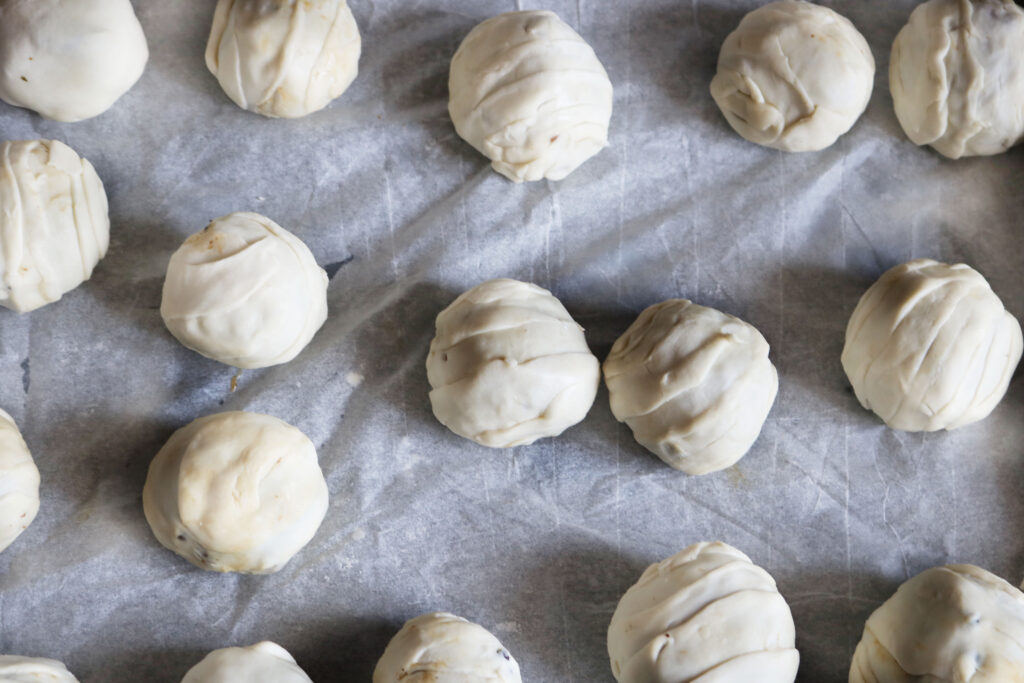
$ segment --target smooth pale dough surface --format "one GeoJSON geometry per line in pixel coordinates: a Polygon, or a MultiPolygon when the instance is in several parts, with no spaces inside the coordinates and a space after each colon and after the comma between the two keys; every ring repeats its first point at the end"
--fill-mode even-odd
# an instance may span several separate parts
{"type": "Polygon", "coordinates": [[[750,142],[789,152],[816,151],[830,146],[856,122],[867,106],[873,89],[875,63],[867,42],[850,21],[827,7],[795,0],[782,0],[764,5],[747,14],[734,32],[727,37],[720,51],[717,72],[711,84],[711,94],[733,129],[750,142]]]}
{"type": "Polygon", "coordinates": [[[439,612],[421,615],[407,622],[388,644],[373,673],[372,683],[522,683],[518,663],[495,636],[483,627],[452,614],[439,612]]]}
{"type": "Polygon", "coordinates": [[[0,409],[0,551],[6,549],[28,526],[35,519],[40,503],[39,496],[40,474],[17,426],[11,416],[0,409]]]}
{"type": "Polygon", "coordinates": [[[163,289],[161,314],[168,329],[183,345],[205,356],[239,368],[265,367],[289,362],[303,350],[326,320],[328,277],[301,240],[270,219],[255,213],[239,212],[216,219],[202,231],[189,237],[170,259],[163,289]]]}
{"type": "Polygon", "coordinates": [[[637,441],[671,466],[692,475],[704,474],[730,467],[746,453],[757,438],[776,397],[778,386],[777,372],[769,358],[769,344],[755,327],[737,318],[683,299],[673,299],[646,308],[613,346],[602,367],[614,417],[630,427],[637,441]]]}
{"type": "Polygon", "coordinates": [[[440,422],[459,435],[486,446],[504,448],[528,444],[540,438],[557,435],[583,419],[594,402],[599,381],[599,363],[587,346],[584,332],[556,297],[540,286],[509,279],[489,280],[463,293],[436,318],[436,335],[432,341],[426,364],[433,412],[440,422]]]}
{"type": "Polygon", "coordinates": [[[965,264],[950,265],[921,258],[890,269],[862,296],[848,323],[841,363],[861,404],[881,417],[891,428],[910,431],[930,431],[959,428],[987,417],[1005,394],[1024,347],[1020,324],[1004,307],[983,276],[965,264]]]}
{"type": "Polygon", "coordinates": [[[218,0],[206,51],[206,64],[230,99],[240,107],[270,117],[297,118],[322,109],[346,90],[356,77],[361,49],[361,38],[354,18],[345,0],[218,0]]]}
{"type": "Polygon", "coordinates": [[[311,680],[297,664],[292,656],[281,646],[269,641],[264,641],[247,647],[232,647],[214,650],[185,674],[182,683],[311,683],[311,680]]]}
{"type": "Polygon", "coordinates": [[[1024,136],[1024,11],[1011,0],[930,0],[918,6],[893,43],[890,61],[890,87],[897,117],[907,136],[917,145],[929,145],[949,158],[999,154],[1018,143],[1024,136]]]}
{"type": "Polygon", "coordinates": [[[1024,594],[1005,581],[983,569],[970,565],[950,565],[928,569],[902,584],[894,595],[873,613],[867,621],[862,638],[855,651],[849,675],[849,683],[908,683],[913,680],[935,683],[1016,683],[1024,680],[1024,594]]]}
{"type": "Polygon", "coordinates": [[[800,658],[795,646],[795,630],[791,612],[771,576],[740,551],[722,542],[695,544],[650,567],[622,597],[614,613],[608,631],[608,647],[613,675],[622,683],[794,683],[800,658]]]}
{"type": "Polygon", "coordinates": [[[65,122],[75,122],[102,114],[135,84],[142,74],[148,59],[148,49],[145,36],[129,0],[1,0],[0,5],[0,98],[9,104],[34,110],[44,117],[65,122]]]}
{"type": "Polygon", "coordinates": [[[69,672],[63,663],[51,659],[26,657],[11,655],[0,655],[0,683],[78,683],[77,679],[69,672]]]}
{"type": "Polygon", "coordinates": [[[552,11],[522,11],[498,15],[479,24],[467,35],[452,59],[449,78],[449,112],[458,135],[491,160],[494,170],[516,182],[550,179],[559,181],[607,145],[612,105],[612,84],[592,48],[552,11]]]}
{"type": "Polygon", "coordinates": [[[151,462],[143,493],[144,514],[159,542],[202,569],[260,574],[277,571],[313,538],[328,508],[328,491],[313,444],[300,430],[276,418],[263,414],[235,411],[205,416],[176,431],[151,462]]]}
{"type": "Polygon", "coordinates": [[[21,312],[27,312],[56,301],[90,277],[95,266],[108,250],[110,227],[106,194],[103,185],[91,164],[58,140],[10,141],[0,144],[0,306],[21,312]]]}

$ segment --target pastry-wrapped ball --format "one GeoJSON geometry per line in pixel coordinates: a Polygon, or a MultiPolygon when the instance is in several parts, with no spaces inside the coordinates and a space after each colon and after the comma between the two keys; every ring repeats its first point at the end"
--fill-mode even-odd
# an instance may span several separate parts
{"type": "Polygon", "coordinates": [[[725,41],[720,52],[717,72],[711,84],[711,94],[729,123],[742,137],[758,144],[789,152],[816,151],[830,146],[856,122],[867,106],[873,88],[875,63],[867,42],[850,21],[829,8],[797,0],[780,0],[762,6],[747,14],[725,41]]]}
{"type": "Polygon", "coordinates": [[[50,659],[27,657],[11,655],[0,655],[0,682],[5,683],[78,683],[77,679],[70,673],[62,662],[50,659]]]}
{"type": "Polygon", "coordinates": [[[583,419],[594,402],[599,381],[599,363],[588,348],[583,331],[556,297],[542,287],[510,279],[497,279],[482,283],[462,294],[436,318],[436,337],[432,340],[426,364],[433,412],[440,422],[459,435],[486,446],[504,448],[529,444],[540,438],[557,435],[583,419]]]}
{"type": "Polygon", "coordinates": [[[149,55],[146,40],[130,0],[3,0],[0,4],[0,98],[10,104],[31,109],[48,118],[65,122],[75,122],[102,114],[133,86],[143,73],[149,55]]]}
{"type": "Polygon", "coordinates": [[[161,315],[170,332],[185,346],[205,356],[239,368],[260,368],[289,362],[303,350],[326,320],[328,277],[301,240],[268,218],[255,213],[241,212],[215,219],[202,231],[189,237],[170,259],[163,289],[161,315]]]}
{"type": "Polygon", "coordinates": [[[724,469],[734,464],[748,451],[757,438],[776,397],[778,382],[776,370],[769,359],[769,344],[754,326],[730,315],[680,299],[673,299],[646,308],[614,345],[603,366],[613,416],[630,427],[637,441],[671,466],[694,476],[724,469]]]}
{"type": "Polygon", "coordinates": [[[855,651],[849,674],[849,683],[906,683],[910,681],[926,681],[930,683],[1004,683],[1024,680],[1024,593],[998,577],[973,565],[949,565],[926,570],[901,585],[895,594],[873,613],[867,621],[862,638],[855,651]]]}
{"type": "Polygon", "coordinates": [[[143,493],[144,514],[158,541],[202,569],[260,574],[276,572],[310,541],[325,516],[328,505],[328,492],[313,443],[298,429],[272,416],[238,411],[205,416],[176,431],[151,462],[143,493]]]}
{"type": "Polygon", "coordinates": [[[40,505],[39,495],[40,475],[31,455],[13,419],[4,411],[0,409],[0,551],[6,549],[28,526],[35,518],[40,505]]]}
{"type": "Polygon", "coordinates": [[[498,15],[479,24],[467,35],[451,61],[449,84],[449,113],[459,135],[492,161],[493,169],[516,182],[563,178],[606,146],[612,107],[612,82],[591,47],[570,27],[551,11],[522,11],[498,15]]]}
{"type": "Polygon", "coordinates": [[[982,275],[965,264],[949,265],[922,258],[891,268],[862,296],[849,321],[841,363],[861,404],[881,417],[891,428],[910,431],[931,431],[957,428],[985,418],[1002,399],[1024,348],[1020,324],[1005,308],[982,275]]]}
{"type": "Polygon", "coordinates": [[[90,277],[95,266],[106,253],[109,242],[109,224],[107,199],[102,183],[91,164],[60,141],[37,140],[0,143],[0,305],[20,312],[30,311],[55,301],[90,277]]]}
{"type": "Polygon", "coordinates": [[[620,600],[608,629],[608,646],[613,675],[621,683],[749,683],[793,683],[799,663],[793,618],[772,577],[740,551],[725,543],[698,543],[659,563],[650,566],[620,600]]]}
{"type": "Polygon", "coordinates": [[[373,673],[372,683],[521,683],[521,676],[517,662],[494,635],[481,626],[449,613],[432,613],[422,615],[407,622],[388,644],[373,673]]]}
{"type": "Polygon", "coordinates": [[[356,77],[361,47],[361,38],[354,18],[345,0],[218,0],[206,51],[206,64],[230,99],[240,107],[270,117],[297,118],[322,109],[346,90],[356,77]]]}
{"type": "Polygon", "coordinates": [[[992,155],[1004,152],[1024,138],[1024,11],[1011,0],[930,0],[918,6],[894,41],[890,62],[890,87],[897,117],[907,136],[917,145],[929,145],[945,156],[956,159],[965,156],[992,155]]]}
{"type": "Polygon", "coordinates": [[[311,680],[297,664],[292,656],[281,646],[269,641],[264,641],[247,647],[232,647],[214,650],[186,673],[181,683],[311,683],[311,680]]]}

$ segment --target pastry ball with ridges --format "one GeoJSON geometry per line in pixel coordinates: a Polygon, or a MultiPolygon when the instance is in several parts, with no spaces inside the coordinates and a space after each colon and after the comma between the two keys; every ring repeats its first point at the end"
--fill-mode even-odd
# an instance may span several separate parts
{"type": "Polygon", "coordinates": [[[238,212],[213,220],[204,230],[189,237],[170,259],[163,289],[161,314],[169,331],[185,346],[207,357],[238,368],[257,368],[287,363],[306,347],[327,318],[327,274],[317,264],[308,247],[297,237],[267,217],[255,213],[238,212]]]}
{"type": "Polygon", "coordinates": [[[755,327],[737,318],[683,299],[673,299],[646,308],[613,346],[603,366],[613,416],[630,427],[637,441],[672,467],[696,476],[730,467],[746,453],[757,438],[773,404],[778,388],[777,372],[769,359],[769,344],[755,327]]]}
{"type": "Polygon", "coordinates": [[[78,683],[77,679],[70,673],[62,662],[51,659],[10,655],[0,655],[0,683],[78,683]]]}
{"type": "Polygon", "coordinates": [[[893,596],[875,611],[866,622],[862,638],[854,653],[848,683],[906,683],[910,681],[926,681],[930,683],[1008,683],[1024,680],[1024,594],[1012,585],[983,569],[972,565],[947,565],[926,570],[902,584],[893,596]]]}
{"type": "Polygon", "coordinates": [[[431,343],[426,366],[431,390],[429,397],[434,414],[440,422],[459,435],[486,446],[504,448],[529,444],[540,438],[557,435],[583,419],[593,403],[599,382],[599,363],[588,348],[583,331],[556,297],[540,286],[509,279],[489,280],[465,292],[436,317],[436,336],[431,343]]]}
{"type": "Polygon", "coordinates": [[[11,416],[0,409],[0,551],[6,549],[28,526],[36,517],[40,502],[39,495],[40,475],[26,444],[19,430],[11,416]]]}
{"type": "Polygon", "coordinates": [[[421,615],[407,622],[388,644],[373,673],[372,683],[522,683],[518,663],[496,637],[483,627],[452,614],[439,612],[421,615]]]}
{"type": "Polygon", "coordinates": [[[313,443],[301,431],[277,418],[262,414],[236,411],[201,417],[175,432],[151,462],[143,492],[144,514],[158,542],[201,568],[221,572],[261,574],[276,572],[311,540],[324,518],[328,505],[328,492],[313,443]]]}
{"type": "Polygon", "coordinates": [[[206,64],[230,99],[240,107],[270,117],[297,118],[322,109],[346,90],[356,77],[361,49],[361,39],[356,22],[345,0],[218,0],[206,51],[206,64]]]}
{"type": "Polygon", "coordinates": [[[560,180],[606,146],[612,107],[612,84],[592,48],[552,11],[521,11],[498,15],[479,24],[467,35],[451,61],[449,83],[449,112],[458,134],[490,160],[495,170],[513,181],[560,180]]]}
{"type": "Polygon", "coordinates": [[[106,194],[103,185],[91,164],[62,142],[49,140],[32,140],[0,143],[0,305],[19,312],[27,312],[56,301],[90,277],[95,266],[108,250],[110,227],[106,194]]]}
{"type": "Polygon", "coordinates": [[[850,21],[830,8],[797,0],[779,0],[759,7],[746,15],[735,30],[727,37],[720,51],[717,72],[711,84],[711,94],[729,123],[742,137],[758,144],[789,152],[817,151],[828,147],[851,128],[865,110],[873,89],[875,63],[867,42],[850,21]]]}
{"type": "Polygon", "coordinates": [[[920,258],[890,269],[862,296],[848,323],[841,363],[860,403],[883,419],[891,428],[909,431],[930,431],[959,428],[987,417],[1003,397],[1024,348],[1020,323],[1008,312],[982,275],[965,264],[950,265],[920,258]]]}
{"type": "Polygon", "coordinates": [[[608,630],[608,647],[614,679],[624,683],[794,683],[799,663],[799,654],[795,648],[795,627],[789,607],[778,591],[773,578],[737,549],[720,542],[695,544],[648,568],[619,601],[608,630]]]}
{"type": "Polygon", "coordinates": [[[949,158],[999,154],[1021,141],[1024,135],[1024,10],[1011,0],[930,0],[917,6],[893,43],[889,71],[890,88],[897,117],[907,136],[917,145],[929,145],[949,158]]]}
{"type": "Polygon", "coordinates": [[[311,680],[297,664],[292,656],[281,646],[269,641],[263,641],[247,647],[231,647],[214,650],[186,673],[181,683],[311,683],[311,680]]]}

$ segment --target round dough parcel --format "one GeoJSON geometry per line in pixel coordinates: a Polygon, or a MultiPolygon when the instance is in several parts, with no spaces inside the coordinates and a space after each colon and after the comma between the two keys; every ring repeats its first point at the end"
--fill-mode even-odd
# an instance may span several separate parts
{"type": "Polygon", "coordinates": [[[892,46],[889,81],[896,115],[907,136],[917,145],[930,145],[941,154],[954,159],[962,157],[1001,154],[1024,138],[1024,11],[1011,0],[928,0],[914,9],[906,26],[899,32],[892,46]]]}
{"type": "Polygon", "coordinates": [[[181,683],[311,683],[311,680],[297,664],[292,656],[281,646],[269,641],[264,641],[247,647],[232,647],[214,650],[186,673],[181,683]]]}
{"type": "Polygon", "coordinates": [[[313,443],[299,429],[268,415],[237,411],[205,416],[176,431],[151,462],[143,493],[144,514],[158,541],[200,568],[216,571],[261,574],[276,572],[311,540],[325,516],[328,505],[328,492],[313,443]]]}
{"type": "Polygon", "coordinates": [[[862,638],[854,653],[848,683],[905,683],[912,680],[933,683],[1001,683],[1024,680],[1024,594],[1005,581],[981,568],[970,565],[949,565],[928,569],[902,584],[894,595],[875,611],[866,622],[862,638]]]}
{"type": "Polygon", "coordinates": [[[9,414],[0,409],[0,551],[6,549],[28,526],[36,517],[40,505],[39,494],[40,476],[38,470],[17,426],[9,414]]]}
{"type": "Polygon", "coordinates": [[[483,627],[452,614],[439,612],[421,615],[407,622],[388,644],[373,673],[372,683],[510,683],[521,683],[521,676],[517,662],[497,638],[483,627]]]}
{"type": "Polygon", "coordinates": [[[77,679],[69,672],[64,664],[57,660],[9,655],[0,655],[0,683],[78,683],[77,679]]]}
{"type": "Polygon", "coordinates": [[[145,35],[129,0],[2,0],[0,4],[0,98],[9,104],[33,110],[45,117],[64,122],[74,122],[94,117],[106,111],[137,82],[144,70],[149,56],[145,35]]]}
{"type": "Polygon", "coordinates": [[[206,51],[206,64],[230,99],[240,107],[270,117],[296,118],[321,110],[346,90],[356,77],[361,49],[361,39],[356,22],[345,0],[218,0],[206,51]]]}
{"type": "Polygon", "coordinates": [[[106,194],[103,185],[91,164],[58,140],[11,141],[0,143],[0,306],[20,312],[27,312],[56,301],[90,277],[95,266],[108,250],[110,227],[106,194]]]}
{"type": "Polygon", "coordinates": [[[588,348],[583,331],[556,297],[542,287],[510,279],[489,280],[465,292],[436,317],[436,337],[432,340],[426,364],[432,409],[437,419],[455,433],[486,446],[504,448],[529,444],[540,438],[558,435],[584,418],[594,402],[599,382],[599,363],[588,348]]]}
{"type": "Polygon", "coordinates": [[[637,441],[671,466],[694,476],[725,469],[739,460],[755,442],[775,400],[778,387],[777,373],[769,358],[769,344],[754,326],[730,315],[677,298],[648,307],[614,344],[603,366],[613,416],[630,427],[637,441]]]}
{"type": "Polygon", "coordinates": [[[621,683],[749,683],[794,683],[800,656],[795,647],[795,627],[789,607],[778,591],[773,578],[738,550],[722,542],[694,544],[665,560],[650,566],[620,600],[608,628],[608,647],[613,675],[621,683]]]}
{"type": "Polygon", "coordinates": [[[873,90],[875,63],[867,42],[850,21],[828,7],[796,0],[781,0],[766,4],[748,13],[725,41],[720,52],[717,72],[711,84],[711,94],[729,123],[737,133],[751,142],[789,152],[817,151],[828,147],[851,128],[865,110],[873,90]]]}
{"type": "Polygon", "coordinates": [[[522,11],[502,14],[482,22],[467,35],[452,59],[449,78],[449,112],[458,135],[491,160],[493,169],[515,182],[562,179],[607,145],[612,106],[612,84],[592,48],[575,31],[551,11],[522,11]]]}
{"type": "Polygon", "coordinates": [[[209,358],[240,368],[260,368],[285,363],[296,357],[308,344],[327,318],[327,276],[303,241],[270,219],[255,213],[242,212],[227,215],[213,221],[204,230],[189,237],[170,259],[163,289],[161,314],[170,332],[185,346],[209,358]]]}
{"type": "Polygon", "coordinates": [[[841,363],[861,404],[881,417],[890,428],[911,431],[930,431],[959,428],[987,417],[1003,397],[1024,348],[1020,323],[1008,312],[983,276],[965,264],[950,265],[922,258],[891,268],[862,296],[849,321],[841,363]]]}

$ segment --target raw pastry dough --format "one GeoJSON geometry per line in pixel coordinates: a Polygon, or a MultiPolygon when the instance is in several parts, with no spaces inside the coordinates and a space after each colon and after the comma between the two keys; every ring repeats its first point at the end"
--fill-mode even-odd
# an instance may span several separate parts
{"type": "Polygon", "coordinates": [[[765,570],[753,564],[746,555],[725,543],[698,543],[659,563],[651,565],[619,601],[608,630],[608,648],[614,677],[623,683],[793,683],[799,663],[793,619],[787,603],[779,593],[774,580],[765,570]]]}
{"type": "Polygon", "coordinates": [[[293,657],[282,647],[270,641],[264,641],[247,647],[232,647],[214,650],[186,673],[181,683],[311,683],[311,680],[296,663],[293,657]]]}
{"type": "Polygon", "coordinates": [[[929,145],[949,158],[1003,153],[1024,137],[1024,11],[1011,0],[929,0],[916,8],[894,41],[890,61],[890,87],[897,117],[907,136],[917,145],[929,145]]]}
{"type": "Polygon", "coordinates": [[[690,474],[704,474],[730,467],[746,453],[757,438],[774,401],[778,386],[777,372],[769,359],[769,344],[754,326],[727,314],[680,299],[672,299],[647,308],[614,344],[603,366],[613,415],[630,426],[637,441],[671,466],[690,474]]]}
{"type": "Polygon", "coordinates": [[[1024,680],[1024,594],[995,575],[973,565],[949,565],[926,570],[901,585],[895,594],[873,613],[867,621],[862,638],[855,651],[849,674],[849,683],[906,683],[912,680],[933,683],[1006,683],[1024,680]]]}
{"type": "Polygon", "coordinates": [[[326,292],[329,278],[318,265],[309,249],[299,238],[264,216],[246,212],[230,214],[214,220],[204,230],[189,237],[170,259],[163,291],[161,314],[169,330],[181,343],[205,356],[239,368],[257,368],[286,363],[299,354],[327,319],[326,292]]]}
{"type": "Polygon", "coordinates": [[[570,27],[551,11],[522,11],[498,15],[479,24],[467,35],[452,59],[449,80],[449,113],[459,135],[492,161],[493,168],[515,182],[563,178],[606,146],[612,107],[612,82],[591,47],[570,27]]]}
{"type": "Polygon", "coordinates": [[[51,659],[26,657],[10,655],[0,655],[0,683],[78,683],[77,679],[69,672],[63,663],[51,659]]]}
{"type": "Polygon", "coordinates": [[[66,122],[78,121],[102,114],[136,83],[142,74],[148,59],[148,48],[144,34],[129,0],[1,0],[0,5],[0,98],[10,104],[31,109],[48,118],[66,122]]]}
{"type": "Polygon", "coordinates": [[[521,683],[521,676],[517,662],[494,635],[481,626],[449,613],[433,613],[423,615],[408,621],[389,643],[374,671],[372,683],[521,683]]]}
{"type": "Polygon", "coordinates": [[[720,51],[717,73],[711,84],[711,94],[731,126],[744,138],[755,143],[789,152],[816,151],[830,146],[856,122],[867,106],[873,88],[875,63],[868,44],[850,21],[827,7],[795,0],[782,0],[761,6],[745,16],[736,30],[727,37],[720,51]]]}
{"type": "Polygon", "coordinates": [[[354,18],[345,0],[218,0],[206,51],[206,64],[230,99],[240,107],[270,117],[299,118],[322,109],[346,90],[356,77],[361,47],[361,38],[354,18]]]}
{"type": "Polygon", "coordinates": [[[39,490],[40,478],[38,470],[15,422],[5,411],[0,410],[0,551],[6,549],[28,526],[35,518],[39,508],[39,490]]]}
{"type": "Polygon", "coordinates": [[[843,367],[861,404],[879,415],[891,428],[912,431],[931,431],[957,428],[985,418],[1002,399],[1024,347],[1020,324],[1005,308],[982,275],[965,264],[949,265],[921,258],[890,269],[862,296],[849,322],[842,357],[843,367]]]}
{"type": "Polygon", "coordinates": [[[98,261],[106,254],[109,241],[109,224],[107,200],[103,185],[91,164],[77,155],[70,147],[58,141],[37,140],[0,143],[0,305],[20,312],[30,311],[57,300],[89,278],[98,261]]]}
{"type": "Polygon", "coordinates": [[[509,279],[497,279],[482,283],[462,294],[436,318],[436,337],[432,340],[426,364],[433,412],[440,422],[459,435],[486,446],[503,448],[528,444],[540,438],[557,435],[583,419],[593,404],[599,381],[598,361],[588,349],[583,330],[550,292],[535,285],[509,279]]]}
{"type": "Polygon", "coordinates": [[[325,516],[328,505],[328,492],[313,443],[298,429],[272,416],[239,411],[220,413],[200,418],[175,432],[151,462],[143,493],[144,513],[158,541],[202,569],[261,574],[275,572],[310,541],[325,516]]]}

